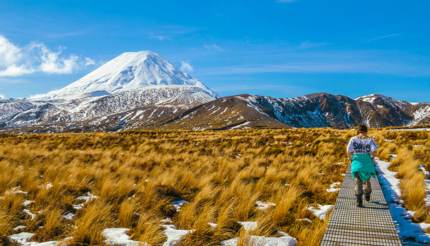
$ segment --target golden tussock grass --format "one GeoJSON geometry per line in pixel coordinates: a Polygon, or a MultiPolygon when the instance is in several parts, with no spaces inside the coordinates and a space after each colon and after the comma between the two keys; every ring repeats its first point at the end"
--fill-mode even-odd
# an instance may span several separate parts
{"type": "MultiPolygon", "coordinates": [[[[13,228],[19,225],[27,225],[27,231],[35,233],[35,239],[40,241],[57,240],[72,237],[70,243],[80,245],[88,244],[99,245],[104,243],[103,229],[114,227],[130,228],[131,238],[160,246],[166,239],[162,221],[169,217],[176,228],[194,230],[181,239],[180,245],[218,245],[223,240],[238,237],[240,244],[248,244],[250,235],[279,236],[279,230],[297,238],[300,245],[317,245],[325,230],[328,219],[321,221],[308,212],[307,207],[317,204],[334,204],[337,195],[326,191],[330,184],[341,181],[347,166],[345,146],[354,131],[323,129],[290,129],[286,130],[256,130],[192,132],[184,131],[153,131],[106,133],[0,135],[0,237],[14,233],[13,228]],[[248,233],[240,226],[239,221],[257,221],[257,229],[248,233]],[[34,201],[26,208],[37,216],[33,220],[23,212],[24,200],[34,201]],[[257,201],[277,204],[265,210],[257,209],[257,201]],[[88,194],[97,196],[94,200],[86,202],[77,198],[88,194]],[[186,201],[178,211],[173,205],[179,201],[186,201]],[[17,188],[28,193],[23,194],[10,192],[17,188]],[[75,216],[70,220],[63,217],[70,212],[75,216]],[[311,219],[311,223],[301,220],[305,218],[311,219]]],[[[386,131],[375,131],[370,134],[375,135],[381,147],[379,153],[383,159],[389,159],[392,154],[400,154],[399,149],[407,148],[407,157],[428,163],[430,141],[424,140],[427,135],[417,133],[410,135],[386,131]],[[422,145],[419,149],[415,148],[416,143],[422,145]]],[[[417,162],[399,161],[392,165],[402,178],[402,190],[412,189],[413,184],[421,182],[422,178],[417,170],[417,162]]],[[[422,194],[404,196],[405,204],[414,208],[419,215],[427,213],[419,201],[422,194]]]]}

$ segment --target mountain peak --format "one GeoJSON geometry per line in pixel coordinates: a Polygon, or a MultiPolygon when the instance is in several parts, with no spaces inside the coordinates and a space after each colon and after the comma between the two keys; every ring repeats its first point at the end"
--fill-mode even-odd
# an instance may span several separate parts
{"type": "Polygon", "coordinates": [[[80,79],[59,90],[52,91],[46,94],[33,97],[35,99],[53,99],[78,98],[84,95],[102,95],[111,94],[122,91],[141,90],[158,87],[160,88],[167,87],[195,87],[199,88],[210,96],[215,97],[215,93],[198,80],[187,74],[177,69],[170,63],[154,52],[150,51],[139,51],[137,52],[127,52],[123,53],[109,61],[80,79]]]}

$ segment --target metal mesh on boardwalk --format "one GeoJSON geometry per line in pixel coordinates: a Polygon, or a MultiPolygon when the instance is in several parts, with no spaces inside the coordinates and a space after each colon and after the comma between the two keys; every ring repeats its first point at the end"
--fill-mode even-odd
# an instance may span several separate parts
{"type": "Polygon", "coordinates": [[[360,208],[356,207],[356,200],[354,192],[354,182],[349,171],[345,174],[345,178],[337,198],[335,207],[329,222],[328,228],[321,243],[322,246],[333,245],[401,245],[400,240],[385,199],[379,183],[376,178],[371,178],[372,190],[372,194],[370,202],[364,201],[364,208],[360,208]]]}

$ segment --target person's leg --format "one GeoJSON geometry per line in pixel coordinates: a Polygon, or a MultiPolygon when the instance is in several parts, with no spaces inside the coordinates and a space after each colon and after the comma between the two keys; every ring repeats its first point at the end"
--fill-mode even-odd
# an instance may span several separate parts
{"type": "Polygon", "coordinates": [[[365,184],[364,192],[366,201],[370,201],[370,195],[372,191],[370,179],[366,181],[365,184]]]}
{"type": "Polygon", "coordinates": [[[357,200],[357,206],[361,207],[363,202],[362,198],[363,196],[363,183],[359,174],[360,173],[355,173],[355,193],[357,200]]]}

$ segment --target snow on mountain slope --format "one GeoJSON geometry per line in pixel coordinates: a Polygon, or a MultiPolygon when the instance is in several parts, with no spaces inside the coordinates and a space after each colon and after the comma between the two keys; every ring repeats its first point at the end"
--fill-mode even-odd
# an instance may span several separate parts
{"type": "Polygon", "coordinates": [[[393,108],[398,108],[402,110],[404,110],[411,106],[412,104],[408,102],[394,99],[394,98],[378,94],[369,94],[371,95],[362,96],[355,99],[356,101],[360,101],[367,102],[374,105],[389,106],[393,108]]]}
{"type": "Polygon", "coordinates": [[[2,124],[1,123],[11,119],[14,116],[19,113],[30,109],[34,107],[35,106],[31,103],[27,101],[18,99],[9,99],[5,100],[0,100],[0,125],[2,124]]]}
{"type": "Polygon", "coordinates": [[[174,107],[185,109],[217,99],[215,93],[198,80],[189,75],[177,69],[170,63],[162,58],[158,54],[148,51],[126,52],[113,59],[82,78],[68,85],[61,89],[34,96],[29,99],[0,99],[0,128],[14,128],[31,127],[47,125],[83,125],[76,122],[93,122],[102,117],[119,114],[144,107],[174,107]]]}
{"type": "Polygon", "coordinates": [[[430,104],[424,105],[426,104],[416,104],[413,106],[417,107],[413,114],[414,119],[412,123],[409,125],[428,125],[430,122],[430,104]]]}
{"type": "Polygon", "coordinates": [[[111,60],[87,75],[61,89],[52,91],[46,94],[33,96],[31,99],[40,100],[70,99],[85,96],[104,96],[123,91],[139,90],[149,88],[162,88],[183,87],[198,88],[205,92],[211,97],[215,97],[215,93],[208,88],[200,81],[183,72],[176,69],[173,65],[162,58],[156,53],[149,51],[141,51],[139,52],[126,52],[111,60]]]}

